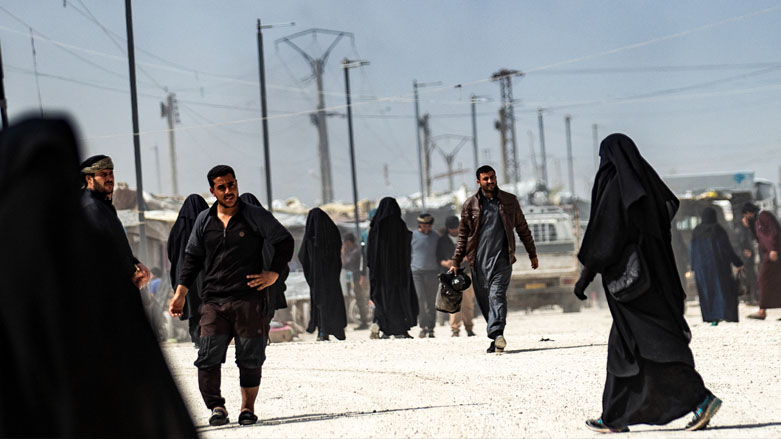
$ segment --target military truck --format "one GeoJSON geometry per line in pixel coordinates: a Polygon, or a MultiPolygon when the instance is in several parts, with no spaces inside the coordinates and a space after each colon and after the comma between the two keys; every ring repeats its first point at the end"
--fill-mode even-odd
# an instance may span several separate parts
{"type": "Polygon", "coordinates": [[[577,254],[580,237],[577,209],[566,210],[557,206],[528,206],[523,209],[535,242],[540,266],[536,271],[531,268],[528,256],[523,245],[516,235],[516,261],[513,267],[510,285],[508,289],[508,306],[512,309],[521,309],[532,310],[545,306],[558,305],[566,312],[580,312],[581,303],[573,294],[574,285],[579,276],[580,270],[577,254]]]}

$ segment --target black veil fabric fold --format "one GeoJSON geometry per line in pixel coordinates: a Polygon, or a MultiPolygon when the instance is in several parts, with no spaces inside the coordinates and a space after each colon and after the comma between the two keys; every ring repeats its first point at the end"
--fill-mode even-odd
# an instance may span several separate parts
{"type": "Polygon", "coordinates": [[[311,333],[318,329],[321,334],[334,336],[340,340],[345,340],[344,328],[347,324],[345,305],[340,281],[341,267],[341,249],[342,243],[340,231],[328,215],[319,208],[314,208],[308,213],[305,230],[298,256],[301,263],[306,280],[310,288],[310,319],[307,330],[311,333]]]}
{"type": "Polygon", "coordinates": [[[401,216],[401,210],[395,199],[388,197],[382,199],[370,224],[367,246],[367,265],[370,270],[369,274],[371,290],[370,295],[375,305],[375,318],[384,334],[393,335],[401,335],[417,324],[419,306],[411,274],[411,242],[412,234],[407,228],[401,216]]]}
{"type": "MultiPolygon", "coordinates": [[[[170,275],[171,285],[174,290],[179,283],[180,272],[184,258],[185,250],[196,219],[199,213],[209,208],[205,200],[199,194],[191,194],[185,200],[180,210],[177,218],[169,234],[167,245],[167,251],[170,264],[170,275]]],[[[200,296],[204,274],[200,273],[188,293],[182,315],[179,319],[184,320],[200,316],[200,308],[203,300],[200,296]]]]}
{"type": "Polygon", "coordinates": [[[647,265],[651,285],[647,292],[630,302],[618,302],[608,293],[606,297],[613,320],[608,342],[607,377],[603,395],[602,421],[610,427],[621,427],[640,423],[658,425],[665,424],[692,411],[709,393],[694,366],[694,360],[689,345],[691,334],[683,315],[685,295],[678,274],[671,244],[671,223],[679,202],[653,169],[641,156],[634,142],[623,134],[612,134],[603,140],[600,147],[601,161],[592,192],[591,215],[578,257],[585,267],[581,277],[590,282],[594,273],[624,271],[619,262],[628,244],[636,244],[647,265]]]}
{"type": "Polygon", "coordinates": [[[614,321],[609,343],[608,369],[618,376],[630,376],[639,373],[637,355],[660,363],[678,361],[693,365],[693,357],[688,345],[691,336],[689,328],[683,316],[685,295],[677,271],[671,243],[671,220],[677,210],[679,202],[655,171],[642,157],[633,141],[623,134],[612,134],[603,140],[600,147],[601,161],[592,192],[591,214],[578,257],[589,272],[601,273],[618,263],[626,246],[631,243],[640,243],[640,249],[648,265],[652,285],[649,291],[634,301],[627,303],[616,302],[610,295],[606,295],[614,321]]]}
{"type": "Polygon", "coordinates": [[[145,314],[139,293],[128,279],[113,248],[90,226],[83,213],[80,202],[79,155],[74,133],[67,121],[56,119],[34,119],[21,122],[0,132],[0,236],[4,251],[0,252],[0,274],[4,282],[0,294],[0,353],[0,437],[197,437],[196,431],[145,314]]]}
{"type": "MultiPolygon", "coordinates": [[[[277,281],[271,286],[267,288],[269,305],[268,309],[269,315],[269,319],[272,319],[276,310],[287,308],[287,304],[285,294],[287,288],[285,283],[290,273],[288,266],[285,266],[283,272],[279,274],[277,281]]],[[[264,270],[268,270],[274,255],[274,246],[266,240],[264,240],[263,255],[264,270]]],[[[241,194],[239,198],[244,202],[259,207],[264,208],[260,202],[254,194],[246,192],[241,194]]]]}

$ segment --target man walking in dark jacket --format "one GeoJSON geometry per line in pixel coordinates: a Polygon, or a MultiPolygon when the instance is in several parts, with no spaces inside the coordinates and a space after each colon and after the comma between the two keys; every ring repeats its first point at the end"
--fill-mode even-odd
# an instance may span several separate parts
{"type": "Polygon", "coordinates": [[[122,266],[123,273],[126,273],[130,281],[140,290],[151,278],[150,270],[135,257],[129,244],[122,224],[112,203],[114,185],[113,162],[110,157],[103,155],[96,155],[85,160],[80,166],[80,170],[83,181],[83,192],[81,202],[87,220],[94,230],[109,241],[119,256],[122,266]]]}
{"type": "Polygon", "coordinates": [[[476,170],[477,181],[480,187],[476,194],[467,199],[462,209],[457,242],[450,271],[455,272],[465,257],[469,263],[473,274],[473,284],[477,301],[483,315],[487,322],[487,334],[492,340],[487,352],[502,352],[507,345],[503,334],[506,323],[507,305],[506,291],[509,285],[513,264],[516,260],[514,231],[518,234],[528,254],[533,270],[539,267],[533,238],[516,196],[501,190],[497,187],[495,170],[489,166],[482,166],[476,170]]]}
{"type": "Polygon", "coordinates": [[[204,271],[202,298],[200,347],[197,360],[199,388],[206,406],[211,410],[210,425],[224,425],[229,421],[224,399],[221,395],[221,365],[224,361],[231,339],[235,337],[236,361],[239,371],[242,400],[239,424],[246,425],[257,423],[254,407],[261,379],[261,368],[265,358],[265,348],[269,331],[269,300],[267,287],[273,286],[293,255],[294,241],[289,232],[265,209],[245,203],[239,199],[238,185],[233,168],[220,164],[210,170],[207,176],[212,194],[218,200],[212,207],[198,215],[185,252],[184,262],[174,296],[169,305],[169,313],[176,318],[182,314],[185,297],[200,271],[204,271]],[[274,254],[268,270],[264,270],[263,249],[265,243],[273,246],[274,254]]]}

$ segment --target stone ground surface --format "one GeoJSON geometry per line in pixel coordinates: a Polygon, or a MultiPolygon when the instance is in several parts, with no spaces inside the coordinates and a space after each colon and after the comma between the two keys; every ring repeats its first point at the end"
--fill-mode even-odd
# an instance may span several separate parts
{"type": "MultiPolygon", "coordinates": [[[[247,437],[599,437],[584,427],[584,419],[600,416],[606,361],[606,342],[611,321],[609,311],[595,307],[567,315],[555,310],[509,313],[506,334],[509,346],[503,355],[484,353],[488,344],[482,319],[475,319],[477,337],[451,338],[448,326],[437,327],[437,338],[406,340],[368,340],[368,331],[347,330],[347,341],[316,342],[307,334],[298,342],[269,345],[257,408],[260,419],[257,425],[240,427],[236,424],[240,403],[237,368],[233,362],[233,346],[222,369],[223,390],[232,423],[221,427],[208,427],[208,413],[199,395],[194,361],[196,353],[190,343],[164,344],[164,350],[200,433],[206,438],[247,437]]],[[[708,430],[700,432],[682,431],[690,416],[663,426],[633,426],[631,433],[620,436],[646,438],[781,437],[781,310],[770,310],[767,321],[746,320],[745,316],[754,310],[740,306],[741,323],[723,323],[715,327],[702,323],[697,305],[689,306],[687,317],[694,335],[692,346],[697,366],[708,387],[725,402],[708,430]]]]}

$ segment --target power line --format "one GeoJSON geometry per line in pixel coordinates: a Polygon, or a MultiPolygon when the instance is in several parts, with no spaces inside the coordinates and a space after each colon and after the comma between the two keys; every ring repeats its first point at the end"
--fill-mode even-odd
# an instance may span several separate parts
{"type": "Polygon", "coordinates": [[[35,41],[32,28],[30,28],[30,36],[32,52],[33,64],[37,93],[39,104],[39,108],[41,116],[43,118],[42,100],[40,88],[38,72],[37,63],[37,58],[35,46],[35,41]]]}

